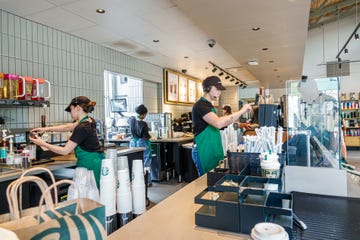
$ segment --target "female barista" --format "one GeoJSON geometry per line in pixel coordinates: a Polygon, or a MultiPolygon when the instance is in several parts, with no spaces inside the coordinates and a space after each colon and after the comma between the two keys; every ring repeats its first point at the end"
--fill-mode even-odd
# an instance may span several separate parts
{"type": "Polygon", "coordinates": [[[132,138],[130,142],[130,147],[143,147],[145,148],[144,155],[144,166],[148,171],[148,175],[147,184],[149,187],[152,185],[151,181],[151,177],[150,170],[152,157],[151,159],[151,147],[149,129],[147,124],[144,120],[146,116],[148,111],[146,107],[142,104],[135,108],[135,112],[137,113],[137,119],[133,116],[129,118],[128,122],[131,130],[132,138]]]}
{"type": "Polygon", "coordinates": [[[39,137],[34,135],[29,139],[37,145],[44,147],[58,154],[65,155],[70,154],[75,148],[75,155],[77,159],[77,166],[86,168],[89,170],[93,170],[98,189],[100,189],[100,181],[101,161],[105,158],[102,146],[101,145],[98,140],[96,130],[96,121],[87,114],[92,112],[96,103],[95,101],[90,101],[86,96],[80,96],[72,99],[71,103],[69,105],[64,111],[70,112],[71,116],[75,121],[69,124],[55,126],[38,128],[33,129],[31,132],[42,133],[46,131],[63,132],[72,131],[72,134],[68,142],[63,147],[61,146],[52,145],[44,141],[39,137]]]}
{"type": "Polygon", "coordinates": [[[227,116],[219,117],[216,115],[216,111],[211,102],[218,100],[221,94],[221,90],[226,90],[217,76],[210,76],[205,79],[202,84],[204,95],[194,105],[192,111],[192,119],[194,127],[194,133],[195,137],[194,142],[194,146],[192,150],[192,157],[197,169],[199,176],[200,176],[217,166],[220,160],[224,158],[220,133],[220,129],[233,123],[234,119],[238,119],[244,112],[250,112],[252,108],[250,104],[244,104],[240,111],[231,114],[227,116]]]}

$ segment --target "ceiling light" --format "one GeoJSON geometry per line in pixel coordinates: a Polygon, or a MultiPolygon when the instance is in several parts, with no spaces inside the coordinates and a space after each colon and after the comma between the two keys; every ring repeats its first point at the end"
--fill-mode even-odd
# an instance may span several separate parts
{"type": "Polygon", "coordinates": [[[188,56],[184,56],[185,60],[186,59],[190,58],[188,56]]]}
{"type": "Polygon", "coordinates": [[[274,63],[274,61],[272,60],[267,61],[270,63],[274,63]]]}
{"type": "Polygon", "coordinates": [[[96,9],[96,12],[101,14],[105,13],[105,10],[103,9],[96,9]]]}
{"type": "Polygon", "coordinates": [[[263,52],[264,51],[268,50],[268,48],[262,48],[263,52]]]}
{"type": "Polygon", "coordinates": [[[235,82],[236,85],[240,83],[241,82],[236,81],[238,82],[235,82]]]}
{"type": "Polygon", "coordinates": [[[348,49],[346,47],[344,50],[345,55],[346,54],[348,54],[348,49]]]}
{"type": "Polygon", "coordinates": [[[214,73],[218,70],[217,69],[215,66],[212,70],[213,74],[214,73]]]}
{"type": "Polygon", "coordinates": [[[233,78],[229,81],[232,82],[236,80],[233,78]]]}
{"type": "Polygon", "coordinates": [[[231,77],[227,76],[226,75],[225,79],[229,79],[231,77]]]}
{"type": "Polygon", "coordinates": [[[220,76],[224,75],[224,72],[220,72],[219,75],[220,76]]]}
{"type": "Polygon", "coordinates": [[[246,83],[233,75],[223,68],[220,67],[214,63],[210,61],[209,62],[212,66],[212,72],[214,73],[218,70],[220,71],[219,76],[221,76],[226,75],[225,79],[231,79],[228,81],[233,82],[235,81],[235,84],[241,84],[246,86],[246,83]]]}
{"type": "Polygon", "coordinates": [[[253,27],[252,29],[253,31],[257,31],[260,30],[260,27],[253,27]]]}
{"type": "Polygon", "coordinates": [[[160,41],[158,39],[154,39],[153,41],[154,43],[158,43],[160,41]]]}
{"type": "Polygon", "coordinates": [[[355,40],[359,40],[359,34],[357,33],[355,33],[354,38],[355,36],[355,40]]]}
{"type": "Polygon", "coordinates": [[[260,65],[259,64],[257,60],[251,60],[247,62],[249,63],[248,64],[252,66],[260,65]]]}

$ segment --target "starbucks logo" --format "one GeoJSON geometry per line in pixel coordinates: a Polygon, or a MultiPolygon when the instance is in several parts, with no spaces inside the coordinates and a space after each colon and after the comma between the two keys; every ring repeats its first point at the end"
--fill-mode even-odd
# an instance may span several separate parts
{"type": "Polygon", "coordinates": [[[108,176],[109,174],[109,168],[107,167],[103,167],[101,171],[102,176],[108,176]]]}

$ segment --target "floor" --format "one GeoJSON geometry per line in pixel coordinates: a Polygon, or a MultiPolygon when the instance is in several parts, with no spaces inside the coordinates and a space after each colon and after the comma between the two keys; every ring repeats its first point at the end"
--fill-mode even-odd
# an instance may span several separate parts
{"type": "MultiPolygon", "coordinates": [[[[177,178],[170,178],[170,181],[153,182],[152,187],[148,188],[148,197],[150,201],[150,206],[149,204],[148,209],[160,202],[166,198],[186,185],[188,183],[184,182],[179,183],[177,178]]],[[[356,197],[360,197],[360,175],[359,177],[353,174],[348,174],[348,190],[352,192],[352,196],[356,197]]],[[[348,163],[354,166],[356,170],[360,172],[360,150],[347,150],[348,157],[347,158],[348,163]]]]}

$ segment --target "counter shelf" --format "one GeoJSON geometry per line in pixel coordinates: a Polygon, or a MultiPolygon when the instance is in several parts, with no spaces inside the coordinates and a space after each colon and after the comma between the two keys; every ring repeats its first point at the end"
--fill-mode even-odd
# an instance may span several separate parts
{"type": "Polygon", "coordinates": [[[208,187],[195,197],[195,203],[202,204],[199,210],[195,212],[195,224],[199,226],[240,233],[249,234],[256,223],[263,222],[272,222],[282,225],[291,237],[293,221],[292,203],[293,199],[291,194],[278,193],[265,191],[260,189],[255,189],[249,188],[239,193],[237,192],[222,192],[216,191],[216,188],[208,187]],[[213,196],[213,192],[217,193],[218,197],[213,199],[207,196],[213,196]]]}

